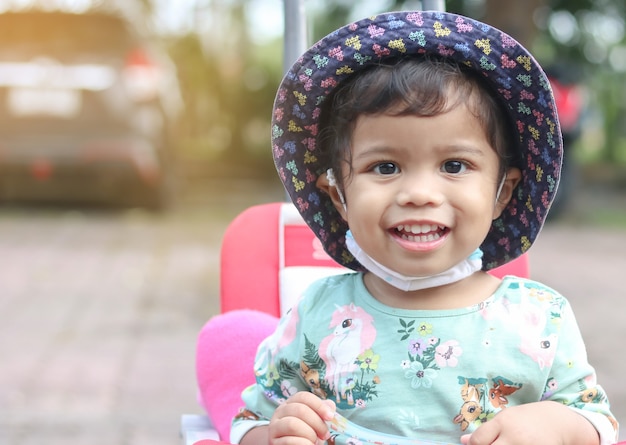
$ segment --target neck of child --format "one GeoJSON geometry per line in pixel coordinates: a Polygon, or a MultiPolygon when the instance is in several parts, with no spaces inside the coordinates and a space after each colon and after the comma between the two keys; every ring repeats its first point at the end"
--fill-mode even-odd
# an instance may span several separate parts
{"type": "Polygon", "coordinates": [[[364,272],[364,284],[371,295],[378,301],[387,306],[399,309],[416,310],[443,310],[458,309],[476,305],[484,301],[494,293],[500,284],[501,280],[483,271],[478,271],[465,278],[455,282],[439,286],[409,291],[404,291],[397,288],[370,272],[364,272]]]}

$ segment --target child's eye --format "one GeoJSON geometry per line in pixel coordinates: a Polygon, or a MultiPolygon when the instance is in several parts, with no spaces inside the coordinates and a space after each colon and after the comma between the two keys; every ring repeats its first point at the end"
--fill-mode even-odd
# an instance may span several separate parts
{"type": "Polygon", "coordinates": [[[446,161],[442,166],[442,170],[446,173],[453,174],[464,173],[467,168],[466,164],[464,162],[456,160],[449,160],[451,161],[446,161]]]}
{"type": "Polygon", "coordinates": [[[378,174],[385,175],[389,175],[397,173],[399,170],[396,164],[395,164],[391,162],[383,162],[374,166],[373,171],[378,174]]]}

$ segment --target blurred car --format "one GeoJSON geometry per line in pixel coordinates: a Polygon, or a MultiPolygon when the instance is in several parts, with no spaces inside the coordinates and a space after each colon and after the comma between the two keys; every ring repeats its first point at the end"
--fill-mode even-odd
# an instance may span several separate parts
{"type": "Polygon", "coordinates": [[[120,14],[99,11],[81,13],[29,10],[0,13],[0,199],[39,199],[104,200],[118,203],[160,208],[168,201],[173,177],[171,146],[175,127],[182,105],[175,69],[172,62],[120,14]]]}

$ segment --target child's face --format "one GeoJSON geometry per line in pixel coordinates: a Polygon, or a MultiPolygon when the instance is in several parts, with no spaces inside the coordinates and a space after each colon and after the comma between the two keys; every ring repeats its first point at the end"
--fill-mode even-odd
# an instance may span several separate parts
{"type": "Polygon", "coordinates": [[[500,214],[519,178],[519,170],[510,168],[498,203],[496,197],[499,181],[499,157],[486,139],[482,125],[463,103],[445,113],[432,117],[377,115],[362,115],[357,119],[352,138],[352,173],[346,166],[343,171],[346,210],[336,201],[337,209],[347,221],[355,239],[364,251],[380,263],[402,274],[410,276],[428,276],[443,272],[465,259],[480,245],[488,233],[493,219],[500,214]]]}

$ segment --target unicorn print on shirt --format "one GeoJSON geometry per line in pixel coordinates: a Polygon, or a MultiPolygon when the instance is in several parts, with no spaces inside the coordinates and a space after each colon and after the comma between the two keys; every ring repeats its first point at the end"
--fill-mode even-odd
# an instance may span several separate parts
{"type": "Polygon", "coordinates": [[[334,331],[322,340],[319,347],[319,356],[326,365],[325,378],[331,391],[335,394],[336,404],[341,403],[343,399],[350,405],[354,404],[353,391],[359,382],[354,374],[360,366],[358,365],[360,356],[370,349],[376,337],[376,332],[373,322],[373,317],[360,307],[351,304],[344,306],[338,307],[331,316],[330,327],[334,331]]]}

